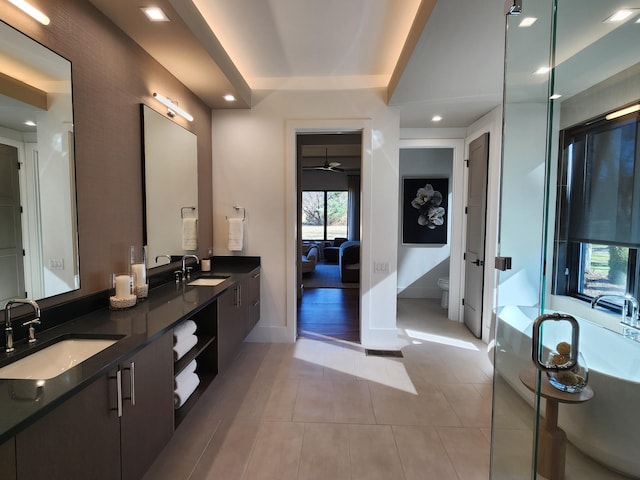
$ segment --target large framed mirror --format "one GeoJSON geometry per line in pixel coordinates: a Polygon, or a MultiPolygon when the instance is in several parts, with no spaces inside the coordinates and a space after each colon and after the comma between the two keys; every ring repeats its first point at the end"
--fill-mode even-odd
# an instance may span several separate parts
{"type": "Polygon", "coordinates": [[[148,264],[151,268],[165,264],[169,261],[165,256],[177,257],[198,252],[197,237],[198,202],[197,149],[197,136],[191,132],[146,105],[142,105],[144,176],[145,240],[149,260],[148,264]]]}
{"type": "Polygon", "coordinates": [[[0,306],[4,306],[9,299],[19,297],[42,299],[74,290],[80,287],[75,182],[71,62],[6,24],[0,21],[0,306]]]}

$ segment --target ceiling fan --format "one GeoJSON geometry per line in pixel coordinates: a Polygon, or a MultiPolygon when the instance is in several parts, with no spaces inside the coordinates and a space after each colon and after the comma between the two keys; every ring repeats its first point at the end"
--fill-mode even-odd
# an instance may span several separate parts
{"type": "Polygon", "coordinates": [[[317,170],[335,172],[343,172],[344,170],[338,167],[342,164],[339,162],[329,162],[327,157],[327,149],[325,149],[325,161],[323,165],[313,166],[307,166],[303,167],[303,170],[317,170]]]}

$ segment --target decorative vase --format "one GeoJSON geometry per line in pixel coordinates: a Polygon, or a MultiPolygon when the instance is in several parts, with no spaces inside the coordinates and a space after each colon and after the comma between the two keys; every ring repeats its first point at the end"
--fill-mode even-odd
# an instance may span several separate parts
{"type": "MultiPolygon", "coordinates": [[[[586,362],[581,352],[579,352],[577,362],[575,366],[568,370],[547,371],[547,376],[550,384],[557,389],[563,391],[571,393],[578,393],[584,389],[588,382],[588,370],[586,362]]],[[[567,364],[570,359],[568,353],[553,351],[549,354],[548,366],[562,366],[567,364]]]]}

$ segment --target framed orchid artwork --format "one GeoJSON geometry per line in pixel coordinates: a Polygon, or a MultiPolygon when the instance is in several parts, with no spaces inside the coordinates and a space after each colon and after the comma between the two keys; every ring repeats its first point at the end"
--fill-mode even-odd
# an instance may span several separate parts
{"type": "Polygon", "coordinates": [[[448,201],[448,178],[403,178],[402,225],[402,244],[439,244],[443,245],[447,243],[448,201]]]}

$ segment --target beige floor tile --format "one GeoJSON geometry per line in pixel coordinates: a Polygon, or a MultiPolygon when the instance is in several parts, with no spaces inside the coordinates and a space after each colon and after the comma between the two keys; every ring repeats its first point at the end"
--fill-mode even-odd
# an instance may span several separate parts
{"type": "Polygon", "coordinates": [[[404,478],[399,456],[396,448],[394,436],[390,426],[374,425],[349,425],[349,446],[351,465],[351,480],[399,480],[404,478]]]}
{"type": "Polygon", "coordinates": [[[491,398],[483,397],[472,384],[463,384],[453,385],[441,385],[442,391],[448,401],[460,420],[463,426],[474,427],[491,427],[492,402],[491,398]]]}
{"type": "Polygon", "coordinates": [[[299,380],[293,379],[287,379],[274,382],[271,388],[263,413],[263,419],[269,421],[292,421],[294,409],[298,392],[299,380]]]}
{"type": "Polygon", "coordinates": [[[422,480],[426,479],[449,480],[458,480],[458,477],[449,459],[435,427],[393,426],[393,430],[403,469],[406,480],[422,480]]]}
{"type": "Polygon", "coordinates": [[[463,427],[459,428],[445,427],[436,427],[447,453],[460,479],[461,480],[489,480],[490,460],[490,443],[482,433],[480,429],[463,427]]]}
{"type": "Polygon", "coordinates": [[[325,424],[305,424],[304,435],[299,471],[298,480],[351,480],[349,452],[349,433],[347,425],[325,424]]]}
{"type": "Polygon", "coordinates": [[[377,424],[405,425],[460,426],[460,421],[449,403],[441,392],[428,392],[410,393],[370,382],[371,397],[377,424]]]}
{"type": "Polygon", "coordinates": [[[299,384],[297,396],[293,413],[293,421],[300,422],[333,422],[335,418],[335,410],[333,384],[330,380],[316,379],[302,379],[299,384]]]}
{"type": "Polygon", "coordinates": [[[370,390],[369,389],[369,382],[357,381],[333,381],[333,388],[335,411],[335,421],[341,423],[372,424],[376,424],[376,418],[374,413],[370,390]]]}
{"type": "Polygon", "coordinates": [[[285,422],[263,422],[257,436],[249,461],[246,473],[245,480],[293,480],[297,479],[304,432],[304,424],[285,422]]]}
{"type": "Polygon", "coordinates": [[[234,422],[229,428],[222,431],[218,431],[205,451],[202,456],[189,480],[202,480],[222,478],[226,480],[242,480],[246,472],[248,463],[260,426],[259,422],[234,422]]]}

